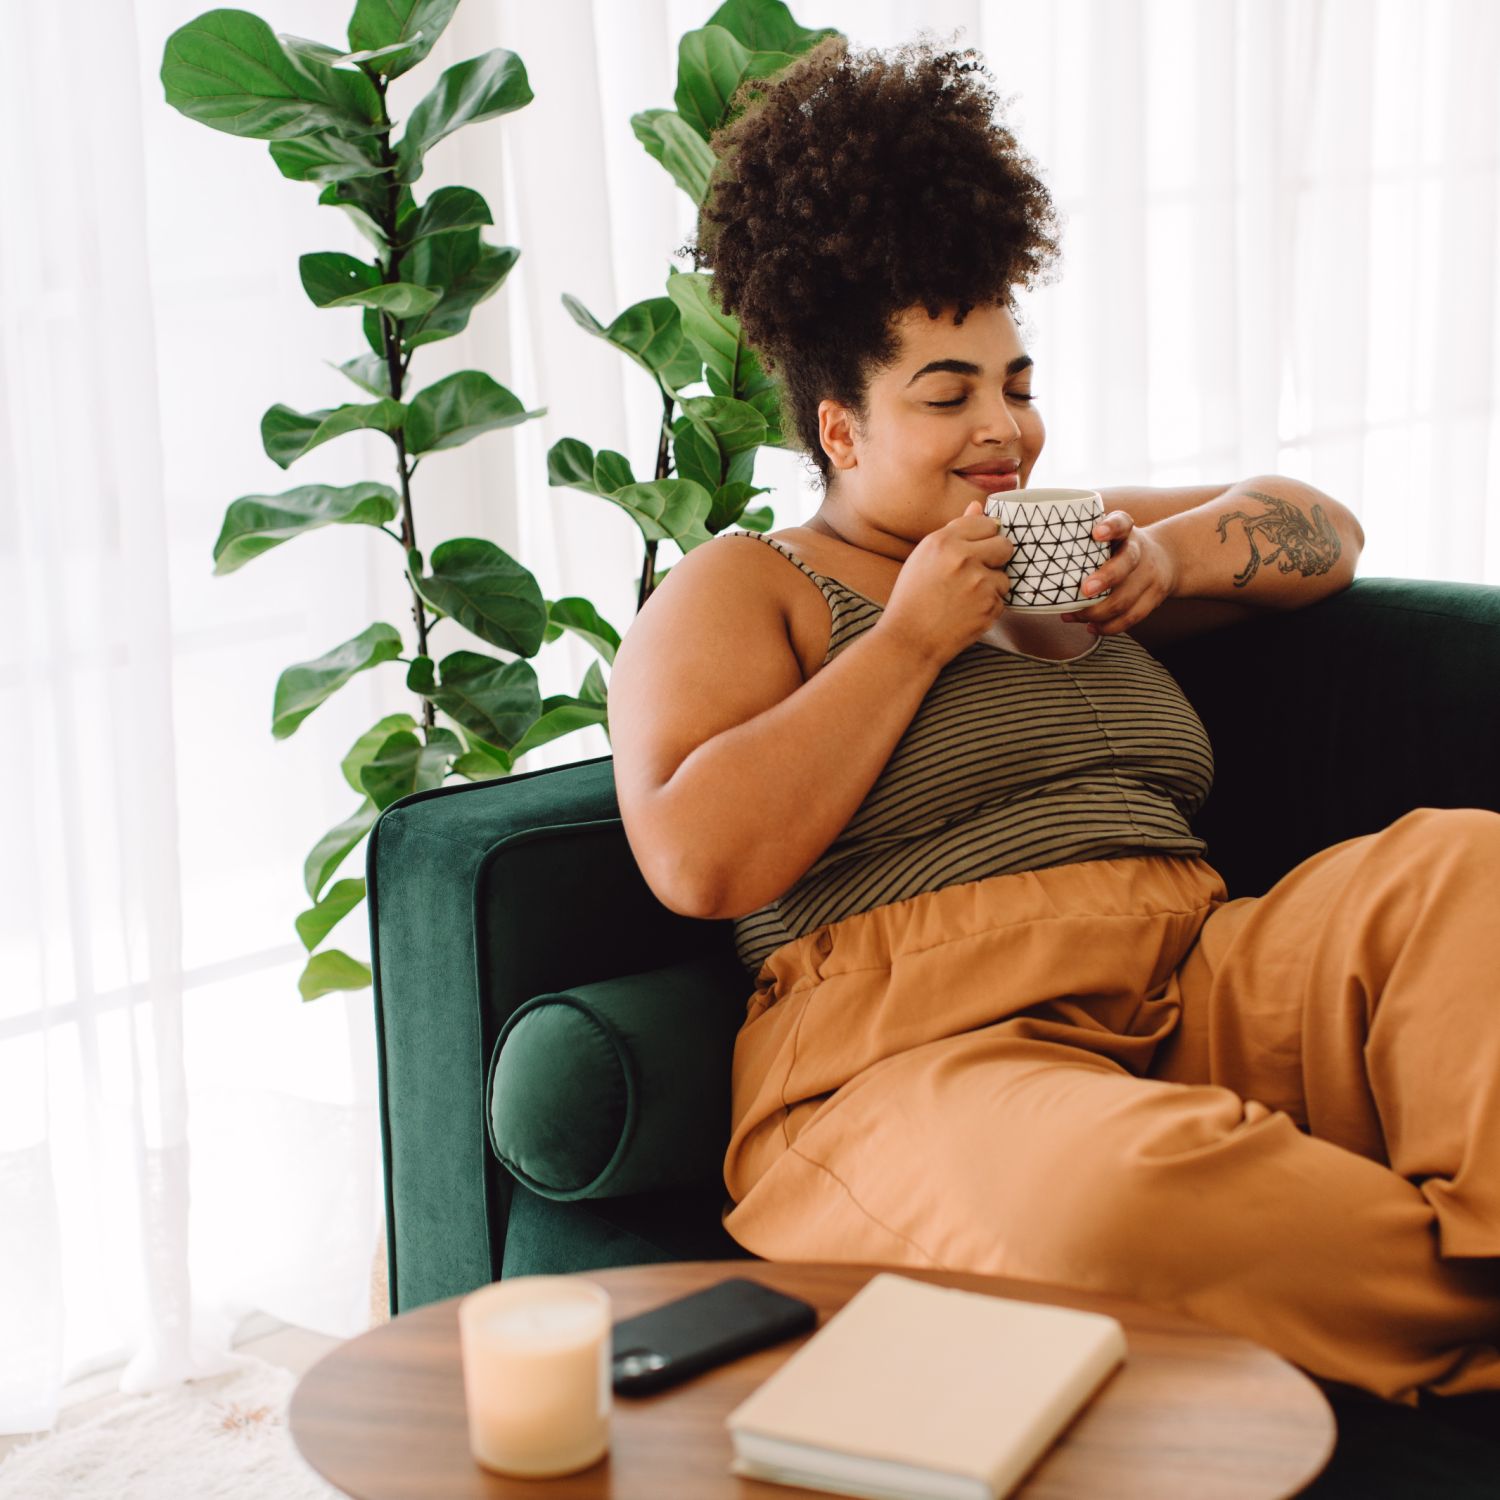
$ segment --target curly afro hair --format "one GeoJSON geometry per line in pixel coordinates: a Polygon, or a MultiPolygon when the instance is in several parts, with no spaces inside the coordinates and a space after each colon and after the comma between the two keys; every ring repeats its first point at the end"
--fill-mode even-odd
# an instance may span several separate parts
{"type": "Polygon", "coordinates": [[[937,51],[926,39],[904,45],[889,57],[877,51],[850,53],[847,37],[835,33],[771,79],[747,79],[732,101],[729,122],[711,136],[716,161],[698,218],[697,237],[680,251],[712,270],[716,299],[736,318],[767,369],[781,375],[784,429],[816,463],[826,493],[833,470],[819,438],[817,410],[822,398],[836,399],[866,423],[868,380],[898,356],[898,315],[920,303],[932,318],[951,306],[960,325],[973,306],[1013,305],[1013,287],[1034,287],[1058,252],[1058,224],[1051,196],[1012,134],[997,119],[1002,102],[982,81],[991,77],[974,51],[937,51]]]}

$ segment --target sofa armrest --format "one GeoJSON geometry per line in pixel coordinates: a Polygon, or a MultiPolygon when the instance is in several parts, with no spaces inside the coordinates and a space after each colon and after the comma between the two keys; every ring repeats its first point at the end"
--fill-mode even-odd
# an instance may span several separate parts
{"type": "Polygon", "coordinates": [[[713,956],[533,998],[512,1013],[496,1043],[486,1095],[491,1146],[509,1171],[532,1191],[558,1201],[613,1197],[713,1183],[720,1180],[730,1127],[730,1078],[734,1041],[752,986],[732,955],[713,956]]]}
{"type": "Polygon", "coordinates": [[[670,911],[652,894],[635,864],[619,818],[611,757],[605,757],[479,783],[456,783],[401,799],[384,810],[367,842],[366,871],[374,992],[379,1100],[387,1200],[387,1253],[393,1313],[461,1294],[501,1277],[513,1180],[487,1144],[485,1084],[496,1039],[514,1009],[536,996],[710,955],[732,955],[732,924],[690,919],[670,911]]]}

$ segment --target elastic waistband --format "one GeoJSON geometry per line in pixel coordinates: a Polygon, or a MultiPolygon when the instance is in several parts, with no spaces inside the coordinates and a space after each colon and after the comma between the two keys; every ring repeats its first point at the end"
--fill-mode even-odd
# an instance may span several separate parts
{"type": "Polygon", "coordinates": [[[782,992],[814,975],[820,980],[868,969],[889,968],[896,959],[987,935],[991,941],[1007,927],[1034,928],[1041,934],[1050,920],[1073,926],[1079,921],[1099,923],[1103,932],[1114,919],[1203,912],[1228,899],[1227,885],[1217,871],[1204,858],[1149,854],[1071,863],[966,882],[890,903],[819,928],[769,954],[759,973],[756,989],[782,992]]]}

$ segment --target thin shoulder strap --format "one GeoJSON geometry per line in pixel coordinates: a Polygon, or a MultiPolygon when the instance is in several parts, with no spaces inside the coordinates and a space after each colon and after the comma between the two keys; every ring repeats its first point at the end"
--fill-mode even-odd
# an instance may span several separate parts
{"type": "Polygon", "coordinates": [[[826,595],[833,591],[844,594],[853,592],[839,582],[824,575],[811,568],[795,551],[791,546],[780,540],[765,534],[746,530],[735,530],[724,535],[751,537],[772,547],[786,557],[814,581],[826,595]]]}

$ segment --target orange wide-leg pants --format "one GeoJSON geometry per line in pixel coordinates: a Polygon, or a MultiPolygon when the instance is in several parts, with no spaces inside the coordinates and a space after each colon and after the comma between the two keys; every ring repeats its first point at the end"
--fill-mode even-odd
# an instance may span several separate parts
{"type": "Polygon", "coordinates": [[[1422,1389],[1445,1395],[1500,1389],[1500,813],[1425,808],[1306,859],[1264,895],[1233,900],[1209,862],[1156,855],[1084,862],[954,885],[826,925],[776,950],[761,968],[735,1048],[725,1227],[740,1245],[763,1258],[889,1263],[988,1272],[1124,1295],[1179,1310],[1272,1348],[1310,1373],[1414,1406],[1422,1389]]]}

